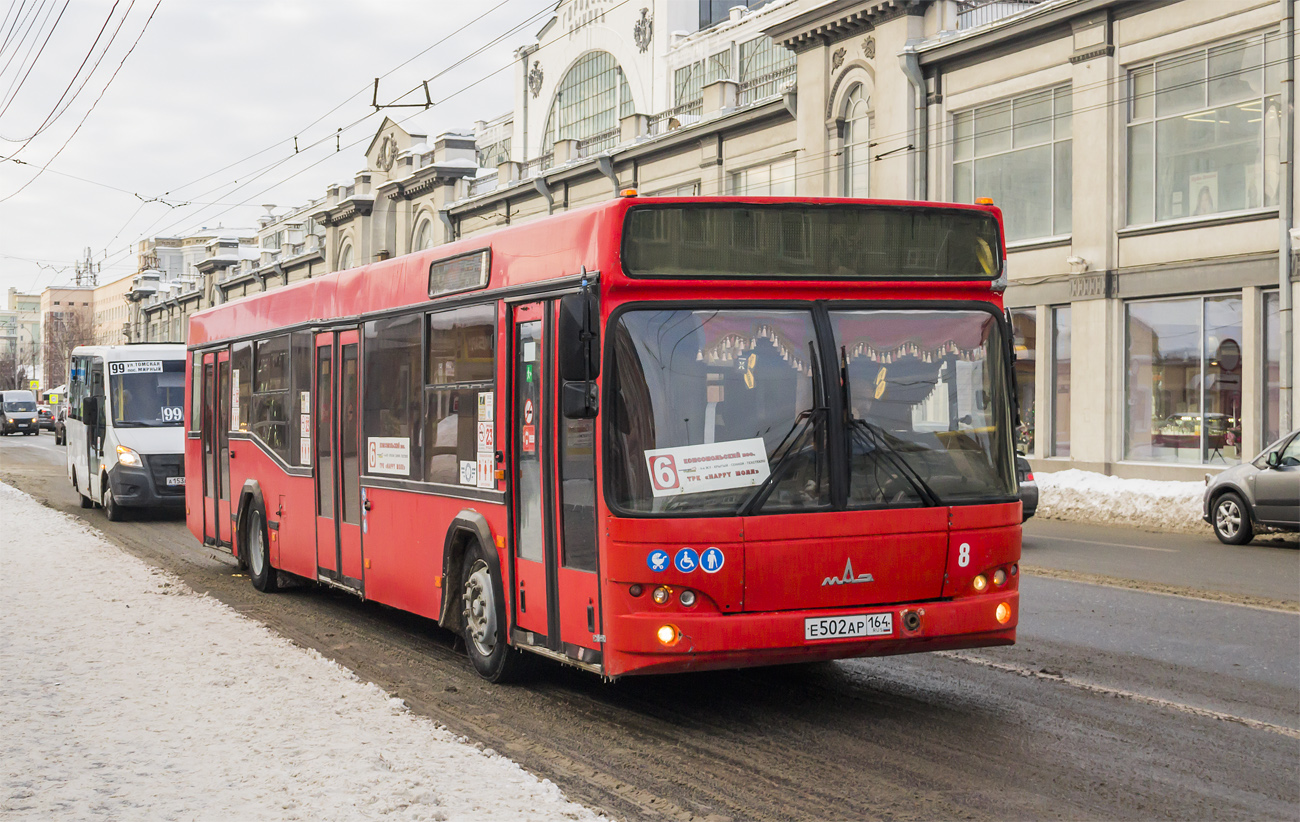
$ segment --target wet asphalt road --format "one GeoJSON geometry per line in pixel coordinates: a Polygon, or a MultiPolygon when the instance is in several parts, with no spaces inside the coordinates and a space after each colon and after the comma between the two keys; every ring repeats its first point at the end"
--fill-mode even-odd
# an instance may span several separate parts
{"type": "Polygon", "coordinates": [[[1024,574],[1019,643],[1009,648],[604,683],[582,672],[548,666],[525,687],[493,687],[476,679],[451,636],[426,621],[308,585],[271,596],[257,594],[228,558],[199,546],[180,521],[153,518],[109,524],[99,511],[80,511],[63,471],[63,452],[49,436],[0,438],[0,479],[98,528],[129,552],[181,576],[187,582],[406,700],[413,709],[553,780],[571,797],[617,817],[633,819],[1233,818],[1294,819],[1300,811],[1300,555],[1291,542],[1229,549],[1212,540],[1034,521],[1027,527],[1024,562],[1052,575],[1024,574]]]}

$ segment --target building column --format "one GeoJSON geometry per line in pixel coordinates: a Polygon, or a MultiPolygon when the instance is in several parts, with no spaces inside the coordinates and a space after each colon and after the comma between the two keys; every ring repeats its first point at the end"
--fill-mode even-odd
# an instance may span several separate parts
{"type": "Polygon", "coordinates": [[[1265,342],[1262,325],[1263,298],[1261,288],[1246,285],[1242,291],[1242,353],[1241,372],[1242,376],[1241,417],[1242,440],[1240,446],[1243,460],[1248,460],[1267,444],[1262,442],[1263,414],[1263,370],[1265,358],[1265,342]]]}

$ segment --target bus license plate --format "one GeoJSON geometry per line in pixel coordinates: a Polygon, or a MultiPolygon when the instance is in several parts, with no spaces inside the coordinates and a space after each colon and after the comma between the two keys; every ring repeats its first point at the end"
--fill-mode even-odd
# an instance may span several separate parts
{"type": "Polygon", "coordinates": [[[185,485],[186,478],[182,476],[176,477],[168,477],[165,483],[169,486],[180,486],[185,485]]]}
{"type": "Polygon", "coordinates": [[[892,635],[892,613],[876,613],[833,617],[809,618],[805,619],[805,641],[816,640],[892,635]]]}

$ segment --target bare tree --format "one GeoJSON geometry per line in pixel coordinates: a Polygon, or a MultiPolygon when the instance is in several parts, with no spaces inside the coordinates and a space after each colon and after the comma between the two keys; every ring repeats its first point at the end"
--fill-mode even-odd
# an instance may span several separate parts
{"type": "Polygon", "coordinates": [[[19,364],[18,347],[16,344],[0,351],[0,391],[20,388],[20,377],[25,376],[25,372],[19,364]]]}
{"type": "Polygon", "coordinates": [[[65,312],[50,312],[46,314],[44,328],[45,390],[67,382],[67,366],[71,351],[79,345],[88,345],[94,343],[94,328],[93,317],[88,307],[77,307],[65,312]]]}

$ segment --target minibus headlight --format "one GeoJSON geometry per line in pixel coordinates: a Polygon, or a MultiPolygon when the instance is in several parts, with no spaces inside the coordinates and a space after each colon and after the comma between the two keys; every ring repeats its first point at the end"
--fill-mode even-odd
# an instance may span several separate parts
{"type": "Polygon", "coordinates": [[[138,467],[142,465],[142,461],[140,455],[134,450],[118,444],[116,448],[118,464],[129,467],[138,467]]]}

